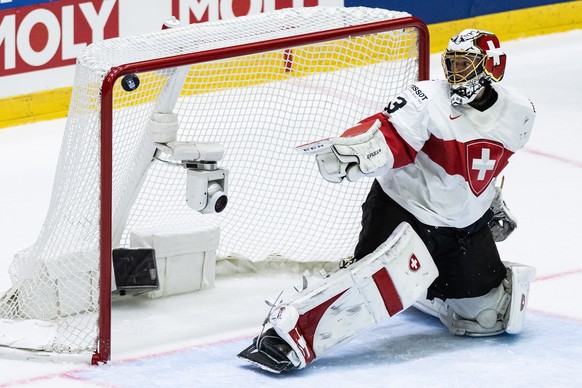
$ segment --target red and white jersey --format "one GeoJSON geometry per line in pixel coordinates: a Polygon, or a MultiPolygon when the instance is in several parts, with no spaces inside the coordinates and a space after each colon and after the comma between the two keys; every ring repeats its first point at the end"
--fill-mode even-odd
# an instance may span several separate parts
{"type": "Polygon", "coordinates": [[[498,101],[483,113],[467,105],[454,106],[450,104],[448,82],[444,81],[424,81],[416,83],[394,98],[386,109],[388,120],[384,115],[381,127],[394,158],[392,170],[377,178],[385,192],[398,203],[424,223],[430,225],[462,228],[472,224],[486,212],[493,200],[495,179],[508,163],[508,159],[528,142],[536,114],[532,103],[520,93],[497,84],[493,85],[498,94],[498,101]]]}

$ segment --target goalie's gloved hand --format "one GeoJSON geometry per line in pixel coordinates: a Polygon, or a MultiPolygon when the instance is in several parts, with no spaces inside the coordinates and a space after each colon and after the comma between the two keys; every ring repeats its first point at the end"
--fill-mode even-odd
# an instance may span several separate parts
{"type": "Polygon", "coordinates": [[[514,215],[510,212],[503,199],[500,187],[495,187],[496,193],[494,198],[490,207],[494,214],[493,218],[488,225],[496,242],[504,241],[517,227],[517,220],[514,215]]]}
{"type": "Polygon", "coordinates": [[[352,182],[366,176],[377,176],[385,173],[393,163],[393,157],[383,134],[380,130],[381,124],[380,120],[363,122],[348,130],[338,138],[329,139],[330,146],[315,155],[320,173],[329,182],[340,183],[344,178],[352,182]]]}

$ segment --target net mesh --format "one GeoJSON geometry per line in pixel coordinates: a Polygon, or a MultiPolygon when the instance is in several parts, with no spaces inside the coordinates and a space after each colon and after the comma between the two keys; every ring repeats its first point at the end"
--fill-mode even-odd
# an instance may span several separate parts
{"type": "MultiPolygon", "coordinates": [[[[219,142],[226,152],[219,165],[229,171],[227,210],[217,214],[200,214],[186,205],[186,169],[151,159],[156,149],[148,129],[151,115],[161,109],[159,102],[177,68],[137,73],[141,86],[130,93],[121,88],[118,81],[113,91],[113,168],[112,223],[113,247],[129,247],[131,231],[153,227],[160,229],[192,228],[219,225],[220,231],[219,259],[243,258],[252,262],[275,258],[301,263],[340,260],[350,255],[357,240],[362,204],[372,180],[366,179],[353,183],[331,184],[322,179],[313,160],[294,151],[295,146],[323,138],[335,136],[362,119],[383,109],[390,97],[418,79],[418,32],[412,28],[399,28],[384,32],[303,45],[190,65],[177,102],[168,106],[179,118],[178,141],[219,142]]],[[[101,82],[112,67],[205,51],[285,38],[409,16],[405,13],[363,8],[307,8],[189,26],[136,37],[113,39],[89,46],[78,58],[73,93],[48,215],[36,243],[16,255],[10,269],[12,288],[1,298],[0,315],[3,320],[32,321],[42,329],[43,340],[18,342],[7,345],[61,352],[95,351],[97,339],[99,264],[101,82]]]]}

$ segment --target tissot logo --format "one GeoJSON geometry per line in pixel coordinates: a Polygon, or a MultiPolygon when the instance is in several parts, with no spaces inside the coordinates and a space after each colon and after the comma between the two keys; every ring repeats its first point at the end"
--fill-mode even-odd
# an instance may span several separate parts
{"type": "Polygon", "coordinates": [[[412,91],[419,97],[421,101],[423,100],[427,100],[428,98],[424,92],[415,85],[412,85],[411,88],[412,91]]]}

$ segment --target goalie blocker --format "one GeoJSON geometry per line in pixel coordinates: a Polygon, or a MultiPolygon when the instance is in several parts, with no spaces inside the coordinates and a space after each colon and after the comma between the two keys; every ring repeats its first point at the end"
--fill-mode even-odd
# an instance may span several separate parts
{"type": "Polygon", "coordinates": [[[516,334],[522,331],[530,284],[535,275],[535,268],[515,263],[504,263],[509,273],[501,285],[482,297],[426,301],[426,290],[438,276],[438,270],[423,242],[410,225],[404,222],[397,227],[390,237],[371,254],[326,278],[323,282],[304,289],[285,300],[278,301],[272,308],[266,320],[272,327],[254,339],[253,344],[237,355],[265,370],[276,373],[295,368],[303,368],[332,348],[349,340],[359,333],[376,326],[381,322],[413,305],[422,311],[438,318],[454,335],[487,336],[503,333],[516,334]]]}

